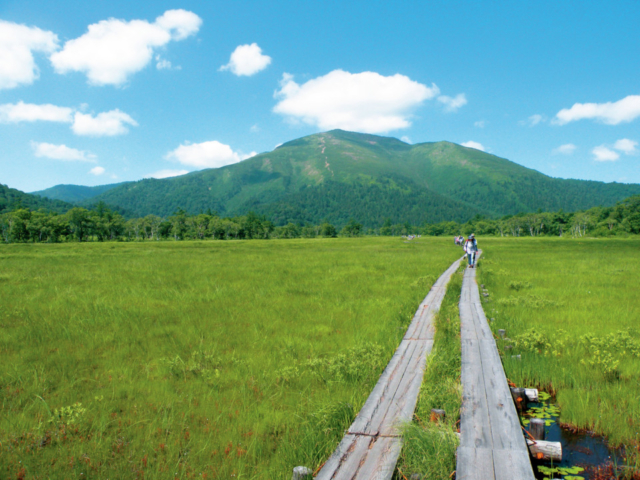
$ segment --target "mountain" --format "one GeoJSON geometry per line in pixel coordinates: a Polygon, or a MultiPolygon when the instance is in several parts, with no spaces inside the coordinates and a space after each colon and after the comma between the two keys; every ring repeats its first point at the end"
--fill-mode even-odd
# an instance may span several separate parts
{"type": "Polygon", "coordinates": [[[10,188],[5,185],[0,184],[0,213],[20,208],[27,208],[33,210],[43,209],[60,213],[64,213],[74,206],[59,200],[52,200],[33,195],[14,189],[10,188]]]}
{"type": "Polygon", "coordinates": [[[76,185],[69,185],[65,184],[57,185],[41,191],[31,192],[32,195],[37,195],[51,199],[72,203],[90,199],[99,195],[111,189],[124,184],[125,183],[118,183],[114,184],[103,185],[91,187],[76,185]]]}
{"type": "Polygon", "coordinates": [[[120,184],[82,203],[87,206],[99,201],[125,209],[130,215],[141,216],[152,214],[167,216],[181,208],[192,214],[212,210],[227,216],[243,214],[250,211],[267,215],[278,224],[294,221],[317,223],[325,219],[341,225],[351,218],[372,226],[381,224],[388,216],[392,221],[417,223],[450,220],[464,221],[477,215],[498,216],[529,211],[581,210],[598,205],[609,205],[640,192],[640,185],[557,179],[488,153],[447,142],[426,143],[411,145],[394,138],[335,130],[305,137],[283,144],[271,152],[261,154],[236,164],[166,179],[148,179],[120,184]]]}

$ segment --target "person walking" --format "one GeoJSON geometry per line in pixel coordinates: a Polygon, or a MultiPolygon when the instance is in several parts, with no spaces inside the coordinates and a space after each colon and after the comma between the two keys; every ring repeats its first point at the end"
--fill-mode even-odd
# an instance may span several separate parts
{"type": "Polygon", "coordinates": [[[468,258],[468,264],[469,264],[468,268],[474,268],[477,249],[477,242],[474,234],[471,234],[465,243],[464,248],[468,258]]]}

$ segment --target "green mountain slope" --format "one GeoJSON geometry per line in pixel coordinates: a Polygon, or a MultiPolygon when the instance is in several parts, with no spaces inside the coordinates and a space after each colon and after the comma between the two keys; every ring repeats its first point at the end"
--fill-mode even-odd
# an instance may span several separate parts
{"type": "Polygon", "coordinates": [[[63,184],[54,186],[50,188],[41,191],[31,192],[32,195],[37,195],[51,199],[60,200],[71,203],[84,201],[90,199],[116,187],[123,185],[123,183],[117,183],[90,187],[86,186],[63,184]]]}
{"type": "Polygon", "coordinates": [[[261,154],[236,164],[161,180],[149,179],[127,183],[111,189],[85,202],[89,204],[101,200],[110,205],[116,205],[137,216],[150,214],[169,215],[179,208],[195,213],[210,209],[224,215],[243,214],[250,210],[267,214],[280,224],[289,221],[307,221],[316,223],[326,218],[339,224],[353,218],[369,225],[378,225],[386,216],[397,222],[410,221],[416,223],[449,219],[463,221],[479,213],[492,216],[539,210],[576,210],[598,205],[610,205],[629,196],[640,193],[640,185],[635,185],[555,179],[496,156],[447,142],[410,145],[393,138],[335,130],[287,142],[271,152],[261,154]]]}
{"type": "Polygon", "coordinates": [[[33,210],[43,209],[60,213],[68,211],[74,205],[58,200],[52,200],[22,192],[22,191],[10,188],[5,185],[0,184],[0,213],[20,208],[27,208],[33,210]]]}

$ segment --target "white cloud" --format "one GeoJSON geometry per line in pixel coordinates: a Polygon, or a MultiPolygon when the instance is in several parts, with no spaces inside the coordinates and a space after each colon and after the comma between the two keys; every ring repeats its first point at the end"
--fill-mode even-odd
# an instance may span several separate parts
{"type": "Polygon", "coordinates": [[[29,27],[6,21],[0,20],[0,90],[14,88],[18,86],[31,84],[39,75],[39,71],[34,61],[33,52],[41,52],[47,54],[54,52],[58,47],[58,37],[54,33],[34,27],[29,27]]]}
{"type": "Polygon", "coordinates": [[[413,144],[412,143],[411,139],[407,136],[403,136],[399,139],[402,141],[409,144],[413,144]]]}
{"type": "Polygon", "coordinates": [[[51,55],[51,61],[56,71],[63,74],[72,71],[84,72],[87,76],[89,83],[97,85],[122,85],[130,75],[143,69],[153,58],[154,49],[165,45],[172,40],[181,40],[196,33],[199,29],[202,21],[196,14],[183,10],[169,10],[155,20],[155,24],[144,20],[133,20],[129,22],[111,18],[89,26],[87,33],[77,38],[66,42],[63,49],[51,55]]]}
{"type": "Polygon", "coordinates": [[[575,103],[570,109],[563,109],[558,112],[553,123],[561,125],[574,121],[585,119],[594,119],[610,125],[615,125],[624,122],[629,122],[640,116],[640,95],[630,95],[616,102],[596,103],[575,103]]]}
{"type": "Polygon", "coordinates": [[[160,56],[156,56],[156,67],[158,70],[167,69],[171,69],[172,65],[171,62],[165,59],[160,58],[160,56]]]}
{"type": "Polygon", "coordinates": [[[595,161],[615,161],[619,159],[619,154],[603,145],[595,147],[592,151],[595,161]]]}
{"type": "Polygon", "coordinates": [[[50,104],[44,104],[40,105],[34,104],[27,104],[21,101],[16,104],[6,104],[0,105],[0,122],[5,123],[31,122],[38,121],[45,121],[69,123],[73,121],[72,115],[74,111],[70,108],[57,106],[50,104]]]}
{"type": "Polygon", "coordinates": [[[258,124],[254,124],[250,129],[250,130],[252,133],[256,133],[260,131],[260,126],[259,128],[258,124]]]}
{"type": "Polygon", "coordinates": [[[240,45],[232,53],[228,64],[220,67],[220,71],[229,70],[234,74],[238,76],[251,76],[266,68],[271,62],[271,57],[262,54],[261,48],[255,43],[252,44],[240,45]]]}
{"type": "Polygon", "coordinates": [[[150,178],[161,179],[179,176],[189,173],[189,170],[181,170],[163,169],[148,175],[146,178],[150,178]]]}
{"type": "Polygon", "coordinates": [[[481,120],[474,122],[474,127],[480,128],[484,128],[486,124],[486,121],[484,120],[481,120]]]}
{"type": "Polygon", "coordinates": [[[636,147],[638,146],[638,142],[630,139],[623,138],[616,141],[613,148],[626,154],[629,155],[636,153],[636,147]]]}
{"type": "Polygon", "coordinates": [[[200,143],[179,145],[179,147],[165,155],[165,159],[178,161],[181,164],[199,168],[218,168],[227,165],[237,163],[256,154],[254,151],[246,156],[232,150],[230,146],[221,143],[217,141],[208,141],[200,143]]]}
{"type": "Polygon", "coordinates": [[[70,161],[78,161],[91,162],[95,163],[96,159],[96,156],[87,152],[68,147],[65,145],[58,145],[42,142],[31,142],[35,157],[43,157],[57,160],[70,161]]]}
{"type": "Polygon", "coordinates": [[[75,113],[74,120],[72,127],[73,132],[78,135],[89,136],[114,136],[129,133],[125,125],[138,126],[137,122],[127,114],[117,109],[106,112],[103,112],[94,117],[90,114],[85,114],[78,112],[75,113]]]}
{"type": "Polygon", "coordinates": [[[465,94],[461,93],[456,96],[457,97],[452,97],[444,95],[438,96],[437,100],[445,105],[445,111],[452,112],[467,104],[467,100],[465,94]]]}
{"type": "Polygon", "coordinates": [[[574,153],[574,152],[577,148],[577,146],[571,143],[567,143],[569,144],[564,144],[560,146],[553,150],[553,153],[556,154],[570,155],[574,153]]]}
{"type": "Polygon", "coordinates": [[[303,84],[297,84],[291,75],[284,73],[280,90],[276,91],[275,96],[279,100],[273,111],[294,120],[299,120],[326,130],[337,128],[370,133],[380,133],[410,127],[410,113],[423,102],[439,94],[439,88],[434,84],[428,87],[400,74],[386,77],[374,72],[365,72],[354,74],[341,70],[334,70],[326,75],[310,80],[303,84]]]}
{"type": "Polygon", "coordinates": [[[519,122],[521,126],[522,125],[527,125],[532,127],[546,121],[547,119],[544,115],[538,114],[534,114],[529,117],[525,120],[519,122]]]}
{"type": "Polygon", "coordinates": [[[99,176],[104,174],[106,170],[102,167],[101,166],[97,166],[93,168],[88,172],[94,175],[99,176]]]}
{"type": "Polygon", "coordinates": [[[482,151],[486,151],[485,147],[480,143],[471,140],[460,144],[462,146],[475,149],[482,151]]]}

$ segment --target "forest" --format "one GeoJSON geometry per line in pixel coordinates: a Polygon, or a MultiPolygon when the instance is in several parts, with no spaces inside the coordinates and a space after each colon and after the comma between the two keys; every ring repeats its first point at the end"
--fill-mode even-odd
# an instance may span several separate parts
{"type": "Polygon", "coordinates": [[[61,213],[43,208],[36,209],[20,206],[0,214],[0,229],[3,243],[37,242],[42,243],[102,241],[185,240],[215,240],[334,237],[423,235],[432,236],[450,236],[474,233],[479,236],[522,237],[550,236],[595,237],[624,236],[640,234],[640,195],[629,198],[611,207],[598,207],[576,212],[549,212],[523,213],[492,219],[479,215],[464,223],[452,221],[414,225],[409,222],[395,224],[388,218],[377,228],[365,227],[355,219],[351,219],[340,228],[327,221],[317,224],[290,223],[278,227],[266,216],[250,212],[243,216],[223,217],[212,211],[191,215],[181,209],[165,218],[154,215],[128,219],[101,202],[90,209],[75,207],[61,213]]]}

